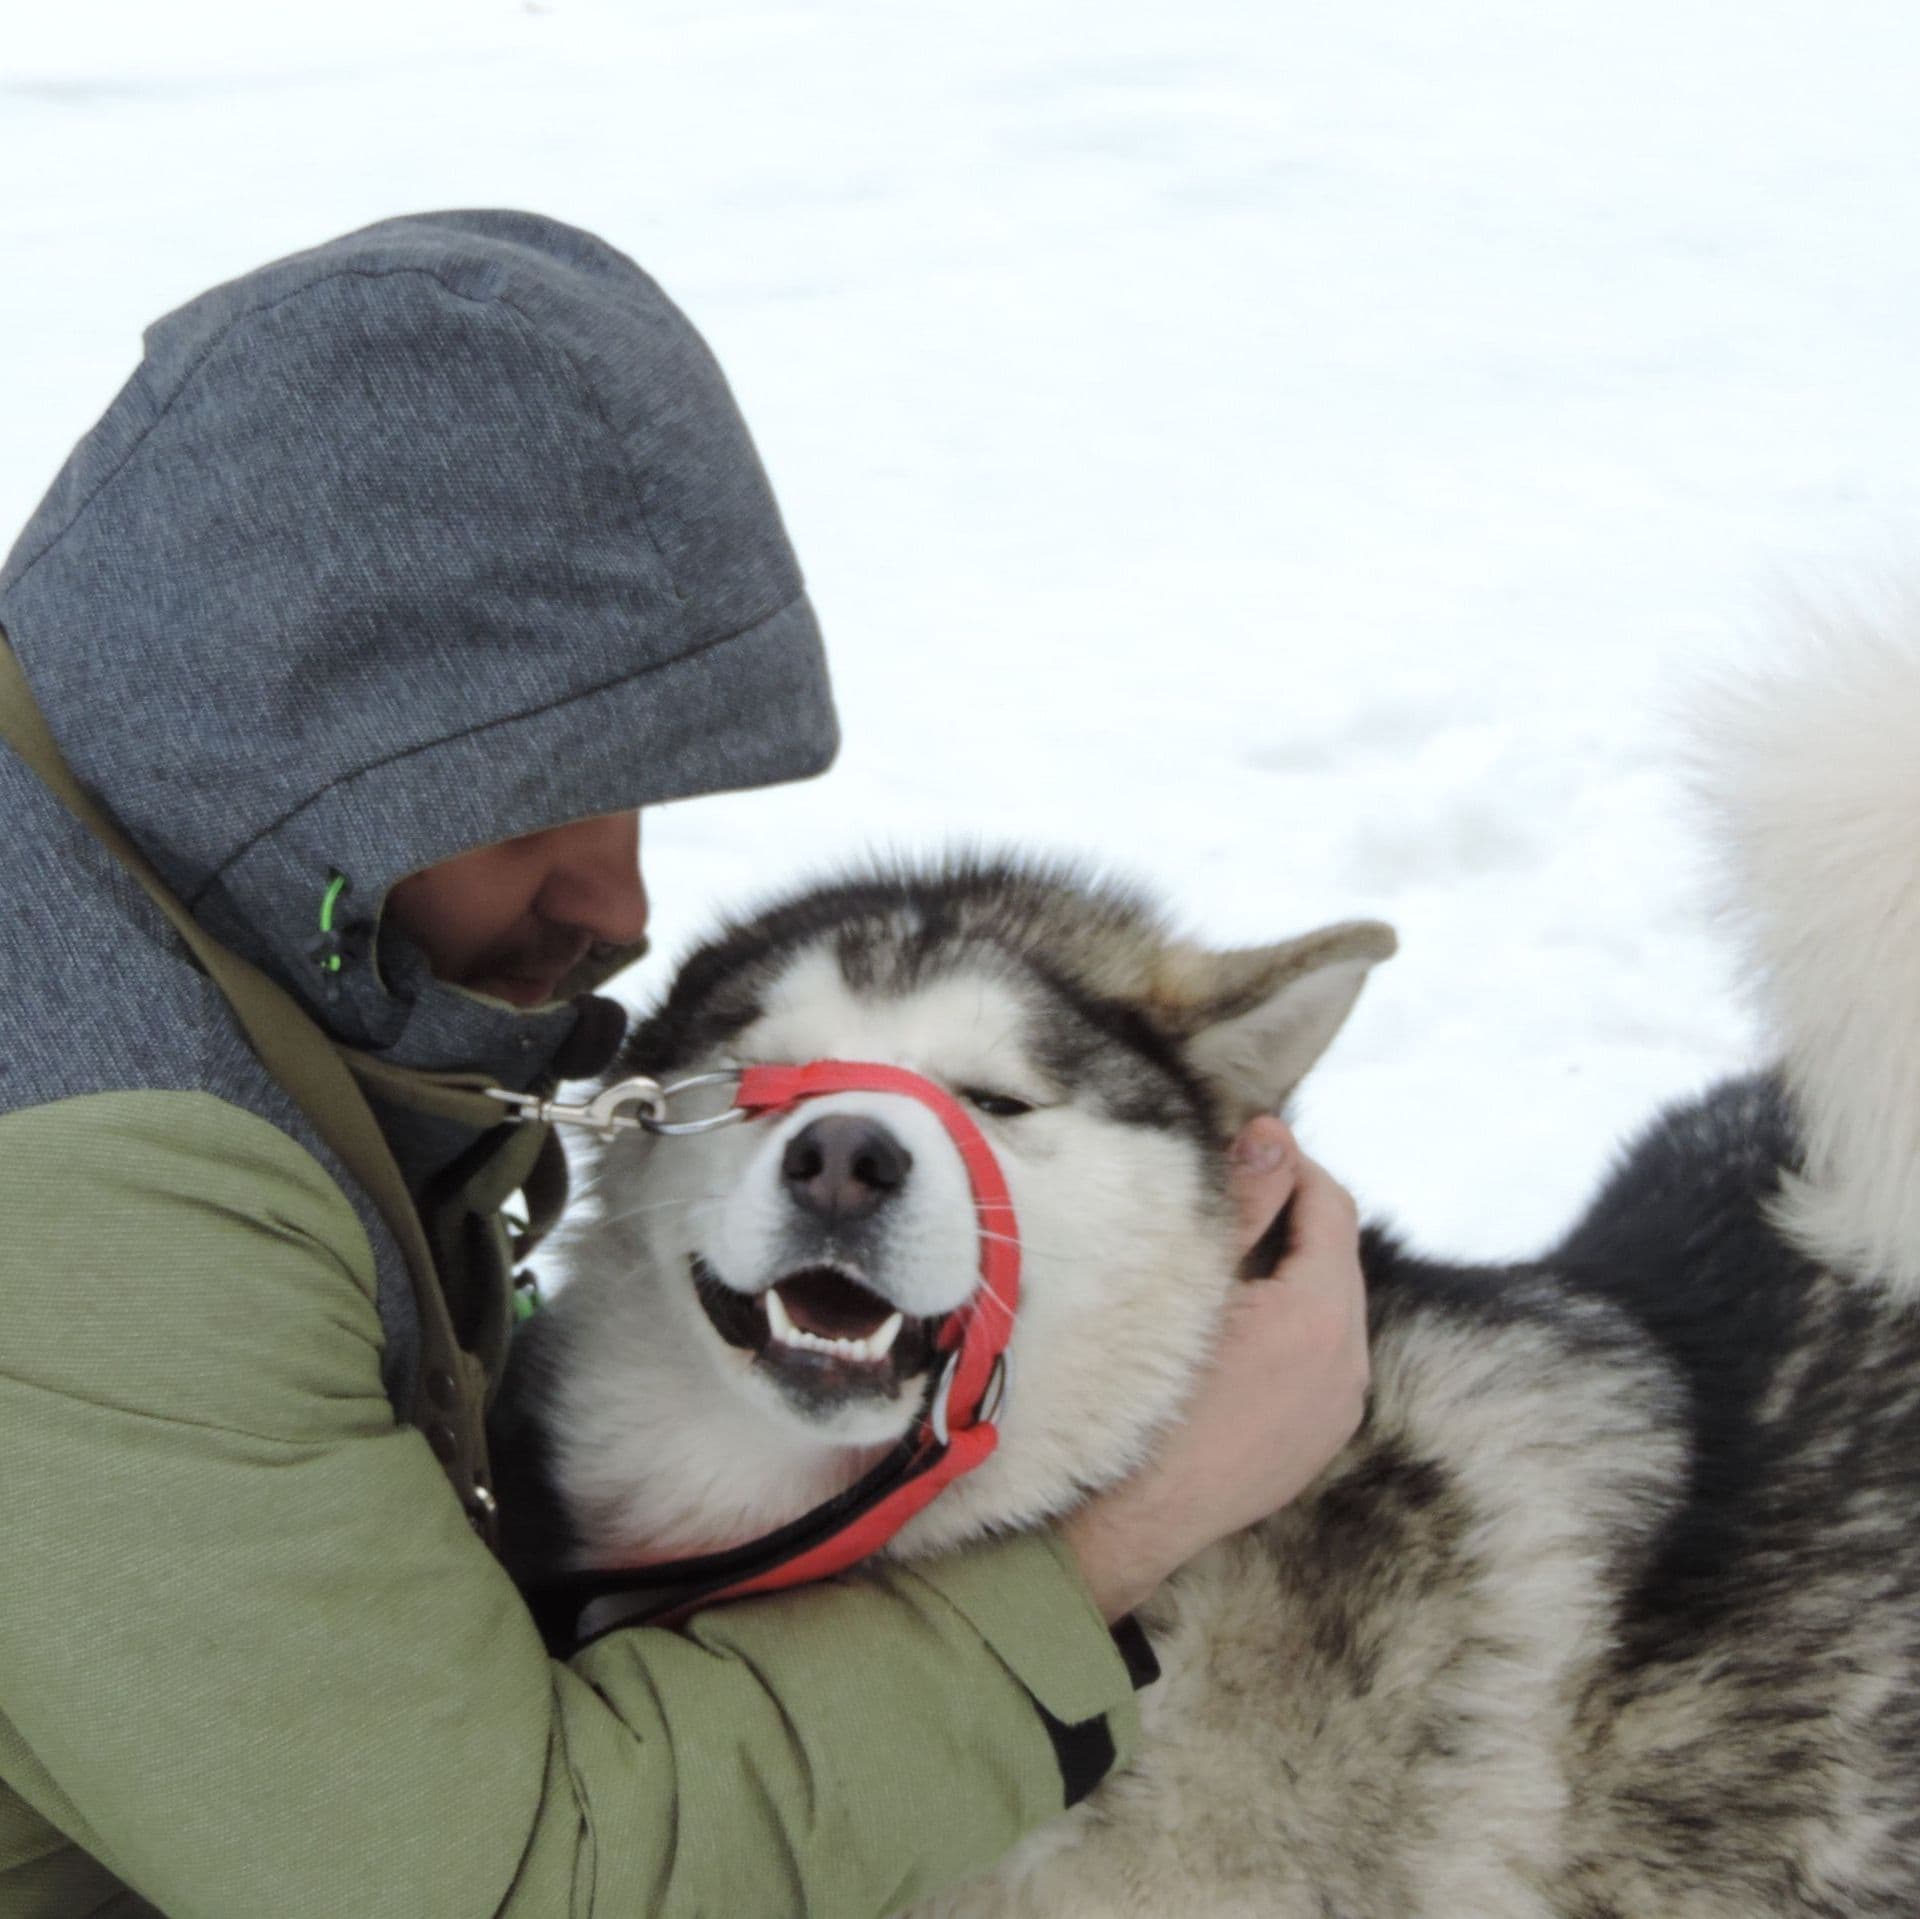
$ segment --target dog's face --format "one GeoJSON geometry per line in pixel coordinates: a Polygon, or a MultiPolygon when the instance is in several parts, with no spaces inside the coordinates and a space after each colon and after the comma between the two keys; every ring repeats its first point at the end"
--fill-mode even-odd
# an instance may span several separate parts
{"type": "MultiPolygon", "coordinates": [[[[1053,877],[983,868],[814,893],[719,940],[689,961],[663,1009],[638,1032],[621,1069],[665,1080],[724,1068],[830,1059],[905,1066],[966,1103],[1003,1169],[1018,1220],[1024,1274],[1010,1350],[1015,1384],[994,1459],[941,1497],[901,1538],[910,1551],[1055,1513],[1135,1467],[1181,1405],[1206,1357],[1235,1259],[1224,1193],[1224,1146],[1246,1115],[1279,1104],[1343,1019],[1370,965],[1392,949],[1385,928],[1350,926],[1256,953],[1209,955],[1171,941],[1137,903],[1053,877]]],[[[769,1457],[838,1462],[829,1478],[848,1484],[920,1419],[938,1366],[937,1329],[981,1288],[981,1226],[958,1150],[935,1114],[910,1095],[861,1091],[809,1099],[787,1113],[638,1149],[616,1142],[597,1167],[608,1216],[620,1224],[623,1266],[661,1334],[705,1371],[704,1414],[736,1449],[754,1434],[769,1457]]],[[[675,1108],[679,1119],[727,1104],[725,1088],[675,1108]]]]}

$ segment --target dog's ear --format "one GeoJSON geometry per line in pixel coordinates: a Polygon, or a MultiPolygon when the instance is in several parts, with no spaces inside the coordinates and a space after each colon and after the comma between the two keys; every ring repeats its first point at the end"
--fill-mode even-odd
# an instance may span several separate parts
{"type": "Polygon", "coordinates": [[[1168,954],[1151,996],[1151,1010],[1162,1023],[1187,1040],[1188,1057],[1199,1072],[1223,1093],[1231,1122],[1237,1126],[1258,1112],[1278,1110],[1344,1023],[1372,967],[1393,954],[1398,943],[1392,929],[1380,922],[1345,922],[1275,946],[1209,953],[1189,948],[1168,954]]]}

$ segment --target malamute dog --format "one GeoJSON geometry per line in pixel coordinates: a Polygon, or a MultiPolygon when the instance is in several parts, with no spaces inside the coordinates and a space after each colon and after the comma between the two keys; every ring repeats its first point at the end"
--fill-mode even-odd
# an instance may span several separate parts
{"type": "MultiPolygon", "coordinates": [[[[1145,1693],[1139,1758],[980,1881],[921,1911],[946,1918],[1739,1919],[1920,1915],[1920,648],[1855,635],[1718,715],[1720,811],[1782,1053],[1776,1066],[1661,1118],[1617,1166],[1585,1219],[1538,1261],[1496,1269],[1437,1265],[1369,1232],[1374,1392],[1360,1436],[1294,1506],[1188,1565],[1141,1615],[1164,1673],[1145,1693]]],[[[1006,1173],[1028,1252],[1000,1451],[936,1499],[888,1549],[909,1556],[1057,1515],[1148,1457],[1205,1360],[1231,1279],[1223,1151],[1245,1117],[1281,1106],[1334,1034],[1391,936],[1356,923],[1256,951],[1208,952],[1178,940],[1133,896],[1035,868],[975,864],[829,885],[740,924],[694,955],[622,1064],[658,1078],[816,1057],[901,1063],[970,1102],[1006,1173]]],[[[847,1486],[918,1418],[935,1357],[928,1331],[979,1282],[974,1211],[949,1139],[919,1104],[883,1093],[846,1093],[702,1138],[606,1147],[597,1164],[602,1216],[515,1365],[519,1394],[544,1431],[572,1563],[692,1554],[759,1537],[847,1486]],[[877,1199],[853,1221],[801,1203],[794,1142],[827,1115],[870,1141],[877,1199]]]]}

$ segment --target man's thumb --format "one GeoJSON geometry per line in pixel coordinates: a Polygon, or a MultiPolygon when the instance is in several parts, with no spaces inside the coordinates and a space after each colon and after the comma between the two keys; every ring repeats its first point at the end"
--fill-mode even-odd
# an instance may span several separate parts
{"type": "Polygon", "coordinates": [[[1230,1176],[1229,1189],[1238,1224],[1238,1244],[1248,1259],[1242,1270],[1244,1276],[1266,1276],[1277,1262],[1284,1242],[1268,1247],[1264,1242],[1279,1224],[1279,1217],[1296,1189],[1300,1164],[1300,1151],[1291,1130],[1276,1117],[1263,1115],[1250,1122],[1237,1138],[1229,1156],[1230,1176]]]}

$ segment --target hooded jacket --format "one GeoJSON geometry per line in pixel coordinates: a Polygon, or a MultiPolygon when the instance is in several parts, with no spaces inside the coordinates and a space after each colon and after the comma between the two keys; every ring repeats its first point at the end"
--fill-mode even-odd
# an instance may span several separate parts
{"type": "MultiPolygon", "coordinates": [[[[405,1262],[378,1211],[272,1079],[154,904],[16,758],[0,749],[0,949],[8,1000],[0,1062],[0,1565],[0,1913],[364,1915],[886,1914],[994,1859],[1132,1743],[1128,1672],[1058,1541],[1044,1535],[711,1613],[681,1632],[616,1632],[567,1665],[549,1661],[511,1585],[469,1530],[422,1437],[396,1420],[416,1389],[419,1331],[405,1262]]],[[[216,288],[151,328],[141,366],[70,460],[0,572],[0,621],[66,760],[208,932],[276,977],[337,1037],[391,1063],[533,1083],[579,1047],[585,1000],[524,1010],[440,982],[379,914],[395,880],[460,852],[570,820],[819,772],[837,740],[817,627],[764,477],[716,365],[686,321],[632,263],[591,236],[527,214],[485,211],[391,220],[216,288]]],[[[416,1193],[474,1143],[459,1126],[380,1108],[381,1123],[416,1193]]]]}

